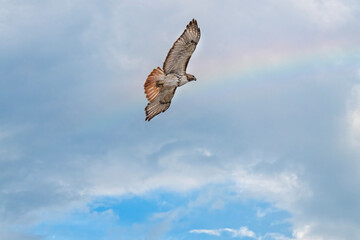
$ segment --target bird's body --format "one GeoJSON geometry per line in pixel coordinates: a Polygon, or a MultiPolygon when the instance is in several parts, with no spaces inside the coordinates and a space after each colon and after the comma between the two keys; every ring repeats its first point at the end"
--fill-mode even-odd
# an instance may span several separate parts
{"type": "Polygon", "coordinates": [[[169,52],[163,65],[163,70],[159,67],[152,71],[145,82],[144,87],[146,96],[149,102],[145,109],[146,115],[146,120],[149,121],[158,114],[167,110],[169,106],[177,88],[187,83],[196,79],[193,75],[186,73],[186,68],[192,54],[193,53],[200,38],[200,30],[197,24],[197,21],[193,19],[187,26],[184,32],[175,42],[169,52]]]}

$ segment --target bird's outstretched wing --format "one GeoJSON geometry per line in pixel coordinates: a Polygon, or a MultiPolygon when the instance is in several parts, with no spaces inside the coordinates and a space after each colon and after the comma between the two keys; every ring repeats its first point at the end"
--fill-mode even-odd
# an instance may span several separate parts
{"type": "Polygon", "coordinates": [[[197,24],[197,22],[194,18],[187,26],[182,34],[174,43],[171,49],[170,49],[163,65],[163,67],[165,74],[176,73],[174,74],[184,75],[186,71],[187,66],[191,56],[195,50],[196,46],[200,39],[200,29],[197,24]]]}
{"type": "Polygon", "coordinates": [[[168,88],[160,87],[160,89],[159,93],[155,99],[152,100],[154,101],[149,102],[145,109],[146,114],[146,118],[145,121],[149,121],[154,117],[162,112],[166,111],[170,106],[171,102],[176,90],[176,87],[168,88]]]}

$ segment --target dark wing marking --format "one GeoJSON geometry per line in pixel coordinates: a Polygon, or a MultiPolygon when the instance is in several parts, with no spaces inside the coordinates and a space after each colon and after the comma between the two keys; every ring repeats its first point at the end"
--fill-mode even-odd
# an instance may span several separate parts
{"type": "Polygon", "coordinates": [[[146,118],[145,121],[149,121],[154,117],[159,114],[165,111],[170,107],[171,101],[175,93],[176,89],[176,87],[172,87],[174,88],[161,88],[159,95],[151,102],[146,106],[145,110],[146,114],[146,118]]]}

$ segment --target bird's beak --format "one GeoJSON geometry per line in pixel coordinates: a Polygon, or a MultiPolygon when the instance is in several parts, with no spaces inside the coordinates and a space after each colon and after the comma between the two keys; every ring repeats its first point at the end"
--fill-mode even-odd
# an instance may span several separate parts
{"type": "Polygon", "coordinates": [[[197,80],[196,77],[193,77],[193,80],[196,81],[197,80]]]}

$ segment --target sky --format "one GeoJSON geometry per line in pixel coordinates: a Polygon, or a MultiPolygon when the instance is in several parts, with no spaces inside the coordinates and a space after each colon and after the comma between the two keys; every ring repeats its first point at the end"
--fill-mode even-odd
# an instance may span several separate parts
{"type": "Polygon", "coordinates": [[[248,240],[351,240],[360,238],[360,2],[356,0],[276,0],[207,1],[83,0],[0,0],[0,239],[9,240],[213,240],[241,239],[248,240]],[[169,49],[193,17],[197,20],[203,34],[186,70],[198,79],[178,89],[169,109],[149,122],[144,122],[146,101],[143,84],[151,70],[162,65],[169,49]]]}

